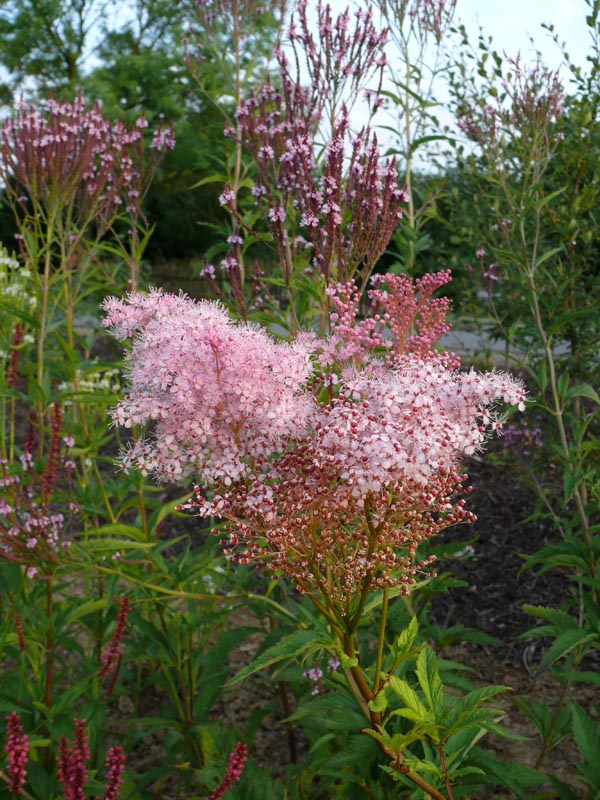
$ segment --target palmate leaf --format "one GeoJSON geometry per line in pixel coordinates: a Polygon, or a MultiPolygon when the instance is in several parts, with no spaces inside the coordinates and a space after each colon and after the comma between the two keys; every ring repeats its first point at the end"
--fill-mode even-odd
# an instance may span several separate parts
{"type": "Polygon", "coordinates": [[[312,697],[300,704],[285,722],[300,722],[306,719],[316,726],[326,731],[342,732],[347,731],[360,731],[366,723],[366,717],[360,712],[354,699],[348,695],[331,693],[326,695],[312,697]]]}
{"type": "MultiPolygon", "coordinates": [[[[532,797],[531,789],[546,782],[547,776],[541,772],[515,762],[509,762],[501,761],[489,752],[476,748],[473,752],[470,760],[472,765],[481,769],[486,775],[488,779],[487,784],[489,792],[490,785],[503,786],[508,788],[523,800],[528,800],[532,797]]],[[[490,793],[489,798],[494,796],[490,793]]]]}
{"type": "Polygon", "coordinates": [[[541,549],[527,558],[519,571],[519,576],[525,571],[534,567],[539,567],[538,574],[542,574],[551,569],[558,567],[563,567],[573,571],[581,571],[585,572],[587,568],[587,563],[585,555],[579,552],[575,545],[569,542],[565,542],[558,544],[549,546],[541,549]]]}
{"type": "Polygon", "coordinates": [[[580,800],[581,794],[575,794],[572,788],[552,775],[550,776],[550,780],[557,793],[558,800],[580,800]]]}
{"type": "Polygon", "coordinates": [[[364,729],[364,732],[371,736],[375,740],[383,744],[395,753],[399,754],[403,752],[405,748],[418,741],[422,740],[429,732],[426,726],[414,726],[409,733],[403,734],[399,733],[391,736],[377,732],[371,729],[364,729]]]}
{"type": "Polygon", "coordinates": [[[451,704],[444,721],[448,728],[448,736],[467,728],[482,726],[488,721],[496,719],[503,713],[497,709],[481,706],[493,697],[505,691],[509,691],[509,687],[498,685],[492,685],[476,689],[451,704]]]}
{"type": "MultiPolygon", "coordinates": [[[[521,607],[525,613],[548,622],[554,627],[560,631],[565,631],[574,629],[578,629],[578,622],[576,618],[558,609],[540,606],[529,605],[525,604],[521,607]]],[[[525,639],[532,631],[520,636],[525,639]]]]}

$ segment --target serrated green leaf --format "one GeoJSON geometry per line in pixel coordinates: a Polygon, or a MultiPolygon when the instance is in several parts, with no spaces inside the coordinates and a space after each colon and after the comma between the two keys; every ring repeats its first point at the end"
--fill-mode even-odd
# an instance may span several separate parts
{"type": "Polygon", "coordinates": [[[341,732],[342,731],[358,731],[365,725],[365,716],[358,708],[357,704],[352,697],[340,694],[330,694],[313,697],[301,703],[285,721],[290,722],[298,722],[304,720],[308,720],[316,726],[325,730],[341,732]]]}
{"type": "Polygon", "coordinates": [[[227,682],[226,686],[232,686],[257,672],[283,660],[306,654],[308,647],[316,641],[314,632],[306,630],[301,630],[284,637],[274,645],[258,655],[252,662],[243,668],[231,679],[227,682]]]}
{"type": "Polygon", "coordinates": [[[140,542],[129,539],[115,538],[107,536],[97,540],[80,541],[78,544],[81,549],[87,553],[96,555],[100,553],[105,553],[109,552],[112,554],[119,552],[130,550],[150,550],[156,546],[154,542],[140,542]]]}
{"type": "Polygon", "coordinates": [[[526,613],[551,623],[557,630],[564,631],[578,629],[578,622],[576,618],[558,609],[541,606],[536,606],[525,604],[521,609],[526,613]]]}
{"type": "Polygon", "coordinates": [[[85,531],[86,538],[92,537],[113,536],[125,537],[140,542],[146,542],[146,536],[141,528],[135,526],[122,523],[112,523],[94,528],[90,528],[85,531]]]}
{"type": "Polygon", "coordinates": [[[397,638],[395,645],[399,654],[407,654],[412,651],[418,634],[418,621],[416,616],[413,616],[408,625],[397,638]]]}
{"type": "Polygon", "coordinates": [[[62,626],[66,627],[78,619],[88,614],[92,614],[105,608],[106,604],[106,598],[102,598],[100,599],[90,600],[82,602],[73,602],[70,609],[61,620],[62,626]]]}
{"type": "Polygon", "coordinates": [[[576,397],[583,397],[591,400],[600,406],[600,397],[594,388],[588,384],[581,384],[570,387],[566,396],[569,399],[576,397]]]}
{"type": "Polygon", "coordinates": [[[377,693],[377,694],[372,700],[368,701],[368,706],[371,711],[378,713],[383,712],[387,708],[388,702],[386,693],[385,689],[377,693]]]}
{"type": "Polygon", "coordinates": [[[389,680],[390,682],[390,687],[407,709],[412,711],[417,719],[425,719],[428,710],[417,694],[407,682],[395,676],[391,676],[389,680]]]}
{"type": "Polygon", "coordinates": [[[554,776],[549,776],[549,777],[552,784],[557,793],[558,799],[561,800],[581,800],[580,795],[574,793],[571,787],[561,781],[554,776]]]}
{"type": "Polygon", "coordinates": [[[416,673],[419,683],[430,709],[433,713],[436,721],[441,721],[445,710],[443,687],[439,676],[439,672],[436,657],[432,648],[428,647],[422,650],[417,659],[417,664],[416,673]]]}
{"type": "Polygon", "coordinates": [[[336,738],[336,734],[331,732],[325,734],[317,739],[312,745],[309,750],[309,754],[315,752],[324,744],[336,738]]]}
{"type": "Polygon", "coordinates": [[[558,636],[544,655],[540,664],[540,669],[546,668],[565,656],[579,646],[583,646],[588,643],[592,643],[595,638],[593,634],[591,635],[584,630],[576,630],[566,631],[558,636]]]}
{"type": "Polygon", "coordinates": [[[577,703],[573,702],[572,707],[572,712],[573,734],[578,747],[585,761],[600,768],[600,726],[598,722],[590,717],[577,703]]]}

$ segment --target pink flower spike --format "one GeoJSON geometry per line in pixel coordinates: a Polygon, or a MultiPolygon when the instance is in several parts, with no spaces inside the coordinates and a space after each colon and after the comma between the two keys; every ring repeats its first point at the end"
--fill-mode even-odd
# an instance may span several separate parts
{"type": "Polygon", "coordinates": [[[120,746],[115,746],[108,751],[105,762],[107,773],[106,787],[103,796],[103,800],[115,800],[118,796],[120,787],[123,781],[122,775],[124,770],[125,762],[125,755],[123,750],[120,746]]]}
{"type": "Polygon", "coordinates": [[[248,750],[246,745],[242,743],[238,743],[232,752],[229,757],[226,774],[220,785],[209,796],[208,800],[220,800],[223,796],[226,790],[236,782],[240,780],[248,755],[248,750]]]}
{"type": "Polygon", "coordinates": [[[8,755],[7,772],[9,778],[8,791],[14,795],[19,797],[26,778],[26,766],[29,749],[29,742],[27,734],[24,732],[18,713],[14,711],[9,715],[7,722],[7,741],[4,752],[8,755]]]}

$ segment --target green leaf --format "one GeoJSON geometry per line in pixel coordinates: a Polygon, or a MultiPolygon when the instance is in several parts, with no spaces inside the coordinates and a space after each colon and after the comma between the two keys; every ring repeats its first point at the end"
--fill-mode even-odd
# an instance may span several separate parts
{"type": "Polygon", "coordinates": [[[540,669],[546,668],[578,647],[594,641],[595,637],[584,630],[576,630],[566,631],[558,636],[544,655],[540,664],[540,669]]]}
{"type": "Polygon", "coordinates": [[[389,680],[391,688],[407,709],[415,713],[410,718],[417,719],[426,719],[428,709],[421,700],[418,695],[406,681],[391,675],[389,680]]]}
{"type": "Polygon", "coordinates": [[[571,787],[561,781],[554,776],[550,775],[550,780],[557,793],[559,800],[581,800],[581,796],[579,794],[575,794],[571,787]]]}
{"type": "Polygon", "coordinates": [[[240,670],[231,680],[227,682],[226,686],[232,686],[253,674],[273,664],[283,660],[306,654],[308,647],[315,644],[315,635],[313,631],[299,630],[283,638],[274,645],[258,655],[252,662],[240,670]]]}
{"type": "Polygon", "coordinates": [[[100,598],[102,599],[90,600],[80,603],[72,602],[70,609],[65,616],[61,620],[61,624],[66,627],[78,619],[89,614],[92,614],[105,608],[106,604],[106,598],[100,598]]]}
{"type": "Polygon", "coordinates": [[[591,400],[600,406],[600,397],[594,388],[588,384],[581,384],[570,387],[566,395],[567,399],[570,399],[576,397],[583,397],[591,400]]]}
{"type": "Polygon", "coordinates": [[[418,620],[416,616],[413,616],[408,625],[397,638],[395,646],[399,654],[407,654],[412,652],[418,632],[418,620]]]}
{"type": "Polygon", "coordinates": [[[443,717],[445,709],[443,686],[439,676],[439,672],[436,657],[432,648],[428,647],[422,650],[418,657],[417,662],[416,675],[423,692],[436,721],[440,721],[443,717]]]}
{"type": "Polygon", "coordinates": [[[387,707],[388,703],[387,697],[385,689],[379,692],[373,699],[368,702],[368,706],[371,711],[376,712],[384,712],[387,707]]]}
{"type": "Polygon", "coordinates": [[[97,536],[125,536],[142,543],[146,542],[146,537],[142,529],[136,526],[119,523],[114,523],[94,528],[87,529],[85,532],[86,537],[97,536]]]}
{"type": "Polygon", "coordinates": [[[340,664],[343,669],[349,669],[358,665],[358,660],[356,657],[352,657],[343,652],[339,653],[340,664]]]}
{"type": "Polygon", "coordinates": [[[347,695],[331,693],[327,695],[312,697],[300,704],[286,721],[291,722],[299,722],[304,720],[318,728],[328,731],[359,731],[365,725],[365,717],[358,707],[353,698],[347,695]]]}
{"type": "Polygon", "coordinates": [[[205,185],[217,183],[224,184],[228,181],[228,176],[224,173],[216,173],[211,175],[204,178],[190,186],[189,189],[193,189],[198,188],[205,185]]]}
{"type": "Polygon", "coordinates": [[[522,610],[529,615],[545,620],[558,630],[562,631],[578,629],[578,623],[576,618],[558,609],[546,607],[536,606],[526,604],[522,606],[522,610]]]}
{"type": "Polygon", "coordinates": [[[582,755],[586,762],[600,766],[600,727],[597,721],[592,719],[577,703],[573,702],[572,707],[573,734],[578,747],[582,755]]]}

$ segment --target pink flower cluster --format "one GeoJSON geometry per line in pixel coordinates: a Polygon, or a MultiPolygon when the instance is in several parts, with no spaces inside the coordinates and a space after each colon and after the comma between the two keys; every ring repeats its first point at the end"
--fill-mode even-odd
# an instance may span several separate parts
{"type": "Polygon", "coordinates": [[[226,774],[223,780],[215,790],[210,795],[208,800],[220,800],[228,789],[235,783],[240,780],[248,755],[248,748],[244,743],[238,742],[229,757],[226,774]]]}
{"type": "Polygon", "coordinates": [[[454,523],[473,519],[456,495],[463,487],[462,458],[476,451],[501,423],[493,408],[497,400],[523,408],[525,391],[518,381],[501,373],[460,372],[457,357],[432,350],[433,343],[447,328],[444,318],[448,303],[429,296],[450,277],[444,272],[413,282],[403,276],[384,276],[368,297],[374,316],[357,321],[358,297],[349,284],[331,291],[335,311],[329,339],[303,334],[291,344],[274,342],[264,331],[231,321],[219,305],[156,293],[106,301],[107,324],[119,338],[133,338],[129,366],[131,389],[114,413],[114,421],[125,426],[153,422],[150,438],[138,441],[125,455],[123,464],[154,472],[161,479],[176,480],[193,474],[200,481],[187,507],[206,517],[215,516],[227,521],[228,549],[240,562],[255,559],[292,578],[301,589],[325,596],[350,612],[352,597],[367,588],[398,584],[407,588],[430,562],[417,562],[418,543],[454,523]]]}
{"type": "Polygon", "coordinates": [[[27,734],[24,731],[17,712],[13,711],[7,719],[7,742],[5,748],[5,752],[8,758],[7,769],[7,773],[9,781],[8,786],[8,791],[12,794],[16,796],[20,795],[26,778],[26,767],[29,749],[29,742],[27,734]]]}
{"type": "MultiPolygon", "coordinates": [[[[30,203],[51,204],[59,200],[65,205],[74,204],[75,213],[84,217],[92,211],[97,223],[110,220],[123,208],[132,216],[138,213],[141,200],[148,186],[150,170],[145,162],[143,131],[148,123],[142,115],[129,130],[122,121],[112,125],[99,106],[87,108],[80,94],[72,103],[48,99],[44,111],[20,105],[15,115],[4,122],[0,129],[0,178],[20,207],[32,214],[30,203]]],[[[174,145],[172,131],[158,130],[154,135],[151,146],[159,156],[174,145]]]]}
{"type": "Polygon", "coordinates": [[[193,475],[206,483],[218,481],[228,486],[251,475],[254,462],[283,452],[291,441],[303,434],[312,408],[312,399],[303,389],[312,371],[307,345],[276,342],[262,330],[246,324],[234,323],[219,304],[212,302],[195,302],[184,296],[167,295],[158,290],[147,295],[133,294],[125,300],[108,299],[104,304],[107,314],[104,324],[119,338],[132,338],[133,346],[128,361],[131,390],[114,412],[115,422],[126,427],[153,421],[155,425],[153,439],[138,441],[123,457],[123,467],[134,466],[144,472],[154,471],[158,479],[174,481],[193,475]]]}
{"type": "MultiPolygon", "coordinates": [[[[59,754],[57,758],[58,777],[63,789],[64,800],[85,800],[87,795],[85,791],[88,779],[87,763],[90,758],[90,749],[84,721],[75,719],[75,734],[73,742],[69,744],[66,737],[62,737],[59,746],[59,754]]],[[[107,774],[102,800],[117,800],[125,764],[124,750],[119,745],[110,748],[106,756],[105,763],[107,774]]]]}

